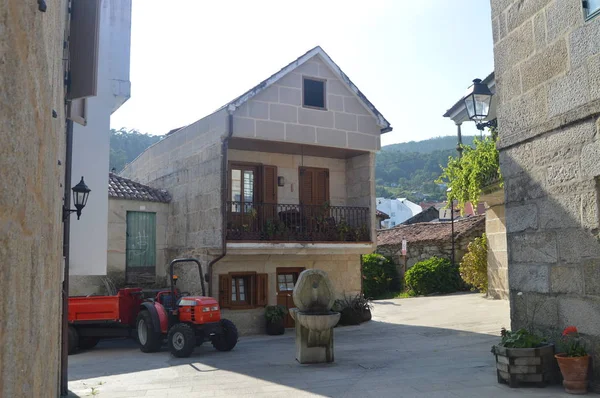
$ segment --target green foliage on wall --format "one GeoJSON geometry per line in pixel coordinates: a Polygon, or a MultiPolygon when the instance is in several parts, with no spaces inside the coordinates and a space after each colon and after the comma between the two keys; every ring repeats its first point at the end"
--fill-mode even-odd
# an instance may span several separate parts
{"type": "Polygon", "coordinates": [[[448,203],[456,199],[460,208],[464,208],[464,206],[467,202],[478,203],[484,188],[497,184],[502,187],[502,178],[499,165],[499,153],[496,147],[496,134],[492,130],[492,135],[484,138],[474,140],[475,147],[463,146],[463,154],[461,159],[457,156],[449,159],[447,167],[443,168],[442,174],[437,181],[439,183],[446,183],[451,190],[447,194],[448,203]]]}

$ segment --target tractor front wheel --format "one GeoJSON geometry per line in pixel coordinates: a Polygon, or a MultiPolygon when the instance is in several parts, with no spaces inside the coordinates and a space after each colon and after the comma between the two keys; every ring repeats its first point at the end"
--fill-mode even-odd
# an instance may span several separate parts
{"type": "Polygon", "coordinates": [[[79,337],[79,349],[86,350],[93,348],[97,345],[100,339],[97,337],[79,337]]]}
{"type": "Polygon", "coordinates": [[[196,337],[194,331],[190,325],[183,323],[179,323],[170,328],[167,339],[170,351],[173,356],[181,358],[190,356],[196,345],[196,337]]]}
{"type": "Polygon", "coordinates": [[[212,340],[212,344],[214,348],[220,351],[229,351],[233,349],[237,343],[238,339],[238,332],[236,327],[231,320],[223,319],[219,322],[221,323],[222,333],[214,336],[212,340]]]}
{"type": "Polygon", "coordinates": [[[139,342],[141,351],[147,353],[155,352],[160,350],[161,342],[161,336],[160,331],[155,331],[150,312],[145,309],[138,314],[136,321],[136,333],[138,342],[139,342]]]}

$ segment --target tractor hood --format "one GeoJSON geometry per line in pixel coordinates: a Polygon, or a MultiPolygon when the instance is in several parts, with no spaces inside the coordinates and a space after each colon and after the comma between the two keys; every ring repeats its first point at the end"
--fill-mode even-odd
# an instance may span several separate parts
{"type": "Polygon", "coordinates": [[[181,298],[179,302],[179,306],[217,306],[218,302],[214,298],[210,297],[196,296],[186,296],[181,298]]]}

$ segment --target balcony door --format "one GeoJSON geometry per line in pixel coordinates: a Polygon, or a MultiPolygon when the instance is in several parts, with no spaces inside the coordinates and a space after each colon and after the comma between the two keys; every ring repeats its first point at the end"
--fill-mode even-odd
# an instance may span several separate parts
{"type": "Polygon", "coordinates": [[[329,169],[317,168],[301,167],[299,170],[300,189],[299,194],[301,205],[310,206],[321,206],[329,202],[329,169]]]}

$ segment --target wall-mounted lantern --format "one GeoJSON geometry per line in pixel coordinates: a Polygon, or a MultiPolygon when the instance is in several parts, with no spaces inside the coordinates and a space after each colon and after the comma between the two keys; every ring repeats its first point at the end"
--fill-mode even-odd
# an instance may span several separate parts
{"type": "Polygon", "coordinates": [[[472,85],[467,90],[464,100],[468,115],[470,120],[474,121],[476,123],[477,129],[482,130],[487,127],[496,127],[496,120],[489,121],[484,123],[483,120],[487,118],[489,113],[493,94],[492,93],[486,84],[482,83],[482,79],[474,79],[472,85]]]}
{"type": "Polygon", "coordinates": [[[72,188],[73,194],[73,198],[75,209],[69,209],[63,206],[63,220],[67,220],[71,212],[76,212],[78,221],[79,220],[83,209],[87,202],[89,194],[91,191],[85,183],[82,175],[81,181],[76,185],[72,188]]]}

